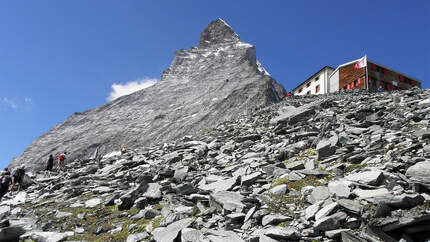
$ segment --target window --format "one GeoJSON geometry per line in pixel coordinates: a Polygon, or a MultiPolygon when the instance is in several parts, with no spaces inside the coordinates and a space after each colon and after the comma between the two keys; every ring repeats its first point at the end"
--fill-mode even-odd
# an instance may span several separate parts
{"type": "Polygon", "coordinates": [[[311,93],[311,91],[309,91],[305,94],[308,95],[312,94],[311,93]]]}
{"type": "Polygon", "coordinates": [[[315,78],[315,81],[318,81],[319,80],[319,76],[315,78]]]}
{"type": "Polygon", "coordinates": [[[320,85],[317,85],[315,88],[315,93],[319,93],[320,89],[320,85]]]}
{"type": "Polygon", "coordinates": [[[303,90],[304,89],[299,89],[298,93],[301,93],[303,90]]]}
{"type": "Polygon", "coordinates": [[[309,81],[306,85],[306,87],[309,87],[310,86],[310,82],[309,81]]]}

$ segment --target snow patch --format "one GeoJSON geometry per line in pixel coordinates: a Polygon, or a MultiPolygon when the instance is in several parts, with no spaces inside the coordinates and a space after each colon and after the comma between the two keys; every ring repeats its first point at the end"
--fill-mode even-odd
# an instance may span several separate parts
{"type": "Polygon", "coordinates": [[[256,61],[258,71],[264,75],[271,76],[270,73],[267,72],[258,60],[257,59],[257,63],[256,61]]]}

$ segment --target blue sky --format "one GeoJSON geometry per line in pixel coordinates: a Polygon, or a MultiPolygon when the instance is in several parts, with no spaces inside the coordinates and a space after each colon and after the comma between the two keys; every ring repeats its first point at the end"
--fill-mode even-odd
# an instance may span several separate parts
{"type": "Polygon", "coordinates": [[[361,57],[367,53],[369,59],[423,81],[423,88],[430,88],[430,0],[404,1],[395,0],[377,1],[241,1],[130,1],[85,1],[39,1],[1,1],[0,9],[0,168],[6,166],[14,156],[19,156],[31,142],[54,126],[61,123],[74,112],[80,112],[105,104],[110,96],[126,90],[130,81],[137,85],[159,79],[162,71],[170,65],[175,50],[197,46],[201,31],[213,20],[221,18],[231,25],[241,39],[256,46],[258,59],[273,77],[289,91],[325,65],[335,66],[361,57]]]}

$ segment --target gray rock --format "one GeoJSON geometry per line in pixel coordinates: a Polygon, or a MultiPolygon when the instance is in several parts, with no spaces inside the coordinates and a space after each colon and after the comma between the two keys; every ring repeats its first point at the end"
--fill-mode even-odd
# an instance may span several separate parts
{"type": "Polygon", "coordinates": [[[325,235],[329,238],[336,238],[340,237],[342,232],[350,231],[350,229],[337,229],[335,230],[325,231],[325,235]]]}
{"type": "Polygon", "coordinates": [[[25,233],[25,230],[20,226],[11,226],[9,227],[5,227],[0,229],[0,241],[17,241],[21,238],[19,237],[25,233]]]}
{"type": "Polygon", "coordinates": [[[279,195],[284,195],[287,191],[287,185],[285,184],[280,184],[282,185],[278,185],[270,189],[269,192],[270,194],[279,195]]]}
{"type": "Polygon", "coordinates": [[[347,215],[344,213],[342,212],[338,212],[332,215],[328,216],[327,216],[315,221],[313,228],[317,231],[325,231],[338,229],[343,221],[347,218],[347,215]]]}
{"type": "Polygon", "coordinates": [[[101,187],[97,187],[92,190],[93,192],[93,193],[97,194],[112,193],[110,192],[114,191],[114,189],[109,187],[103,186],[99,186],[101,187]]]}
{"type": "Polygon", "coordinates": [[[355,200],[343,199],[339,199],[337,202],[339,205],[340,206],[345,209],[349,212],[355,213],[356,214],[360,214],[363,208],[363,207],[359,202],[355,200]]]}
{"type": "Polygon", "coordinates": [[[299,239],[299,236],[298,230],[292,227],[284,228],[282,227],[272,226],[270,227],[264,231],[264,235],[276,240],[290,240],[295,241],[299,239]]]}
{"type": "Polygon", "coordinates": [[[146,232],[142,232],[144,233],[138,233],[129,235],[127,238],[126,242],[138,242],[149,237],[149,234],[146,232]]]}
{"type": "Polygon", "coordinates": [[[218,209],[224,209],[228,211],[242,212],[243,210],[246,206],[243,202],[244,197],[240,194],[236,192],[223,191],[219,191],[219,192],[212,193],[210,196],[210,203],[218,209]]]}
{"type": "Polygon", "coordinates": [[[183,167],[183,168],[175,170],[174,177],[175,180],[179,182],[183,180],[184,180],[184,179],[188,174],[188,169],[190,168],[186,167],[183,167]]]}
{"type": "Polygon", "coordinates": [[[341,179],[343,180],[331,181],[328,184],[328,188],[330,193],[335,195],[340,198],[347,198],[349,197],[351,193],[351,189],[350,186],[352,185],[351,182],[349,182],[345,180],[341,179]]]}
{"type": "Polygon", "coordinates": [[[381,196],[389,196],[391,193],[385,188],[376,189],[366,190],[358,188],[357,188],[353,190],[353,193],[360,199],[364,199],[381,196]]]}
{"type": "Polygon", "coordinates": [[[263,226],[270,225],[276,225],[283,222],[287,221],[292,220],[292,218],[287,216],[279,215],[267,215],[262,218],[262,224],[263,226]]]}
{"type": "Polygon", "coordinates": [[[278,240],[273,239],[263,234],[259,236],[259,242],[277,242],[278,240]]]}
{"type": "Polygon", "coordinates": [[[256,209],[256,207],[251,207],[253,208],[249,209],[245,216],[244,221],[245,222],[247,222],[253,215],[256,209]]]}
{"type": "Polygon", "coordinates": [[[341,240],[344,242],[367,242],[369,241],[356,235],[351,231],[342,231],[341,234],[341,240]]]}
{"type": "Polygon", "coordinates": [[[237,242],[245,242],[244,240],[240,238],[237,234],[232,231],[226,231],[210,230],[206,230],[205,233],[204,233],[209,240],[209,241],[214,242],[222,242],[226,241],[237,242]]]}
{"type": "Polygon", "coordinates": [[[330,197],[330,193],[328,188],[324,186],[318,186],[314,188],[311,194],[310,199],[311,203],[313,204],[319,201],[324,200],[330,197]]]}
{"type": "Polygon", "coordinates": [[[50,232],[30,232],[30,233],[22,235],[21,238],[22,239],[31,239],[36,241],[45,242],[59,242],[64,241],[70,236],[66,233],[50,232]]]}
{"type": "Polygon", "coordinates": [[[384,177],[382,172],[378,171],[365,171],[367,172],[354,173],[347,176],[344,178],[347,180],[359,183],[370,185],[379,185],[381,181],[382,181],[384,177]]]}
{"type": "Polygon", "coordinates": [[[181,230],[191,225],[194,220],[191,218],[186,218],[175,222],[171,224],[166,227],[158,228],[152,232],[154,237],[152,238],[156,241],[165,242],[173,242],[176,238],[181,230]]]}
{"type": "Polygon", "coordinates": [[[406,176],[410,177],[412,180],[430,185],[430,160],[426,160],[426,161],[419,162],[416,164],[408,168],[406,172],[406,176]]]}
{"type": "Polygon", "coordinates": [[[330,140],[322,140],[320,141],[319,141],[316,147],[317,155],[317,159],[321,160],[335,153],[335,148],[333,148],[332,143],[330,140]]]}
{"type": "Polygon", "coordinates": [[[243,186],[247,186],[251,185],[258,179],[262,176],[262,173],[260,172],[254,172],[254,173],[244,176],[241,177],[241,183],[243,186]]]}
{"type": "Polygon", "coordinates": [[[226,191],[230,190],[236,185],[239,183],[240,177],[232,177],[232,178],[220,180],[219,181],[208,184],[205,184],[198,187],[203,190],[216,192],[221,191],[226,191]]]}
{"type": "Polygon", "coordinates": [[[102,203],[102,200],[99,198],[95,198],[91,199],[85,202],[85,207],[88,208],[92,208],[96,207],[102,203]]]}
{"type": "Polygon", "coordinates": [[[305,216],[306,220],[310,220],[310,219],[314,218],[315,214],[319,211],[323,203],[323,201],[320,201],[315,203],[310,206],[308,206],[305,210],[305,216]]]}
{"type": "Polygon", "coordinates": [[[161,185],[160,185],[157,183],[148,183],[146,189],[144,189],[144,192],[140,195],[143,197],[154,199],[158,199],[161,198],[161,185]]]}
{"type": "Polygon", "coordinates": [[[319,220],[331,214],[335,209],[338,205],[338,203],[336,202],[334,202],[327,205],[326,205],[315,214],[315,220],[319,220]]]}
{"type": "Polygon", "coordinates": [[[55,218],[60,218],[69,217],[73,215],[73,214],[69,212],[65,212],[57,211],[55,216],[57,217],[55,218]]]}
{"type": "Polygon", "coordinates": [[[422,195],[418,194],[402,194],[400,195],[386,195],[368,198],[367,200],[368,200],[374,203],[384,203],[389,206],[396,209],[404,209],[411,208],[423,203],[425,199],[422,195]]]}
{"type": "Polygon", "coordinates": [[[181,241],[188,242],[198,242],[203,241],[204,237],[202,233],[199,230],[191,228],[185,228],[181,230],[181,241]]]}
{"type": "Polygon", "coordinates": [[[286,164],[286,168],[290,170],[298,170],[305,169],[304,163],[306,163],[302,160],[296,160],[298,161],[288,162],[290,163],[286,164]]]}
{"type": "Polygon", "coordinates": [[[11,207],[7,205],[3,206],[0,206],[0,219],[5,217],[9,215],[11,210],[11,207]]]}

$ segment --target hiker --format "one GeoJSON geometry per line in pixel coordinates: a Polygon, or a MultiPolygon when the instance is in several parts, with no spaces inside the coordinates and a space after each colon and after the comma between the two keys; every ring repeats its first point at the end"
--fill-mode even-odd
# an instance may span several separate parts
{"type": "Polygon", "coordinates": [[[10,187],[10,192],[12,192],[15,184],[18,183],[18,191],[22,190],[23,178],[24,180],[25,172],[25,167],[26,166],[22,165],[21,166],[15,169],[12,173],[12,183],[10,187]]]}
{"type": "Polygon", "coordinates": [[[2,174],[0,182],[0,199],[8,192],[10,184],[12,179],[10,175],[11,175],[9,171],[5,169],[6,170],[2,172],[2,174]]]}
{"type": "Polygon", "coordinates": [[[45,176],[46,177],[47,173],[49,177],[50,176],[53,168],[53,165],[54,159],[52,154],[50,154],[48,159],[46,163],[45,176]]]}
{"type": "Polygon", "coordinates": [[[2,176],[7,173],[9,173],[10,176],[9,168],[8,170],[7,166],[5,169],[4,167],[4,170],[0,172],[0,178],[1,180],[1,176],[2,176]]]}
{"type": "Polygon", "coordinates": [[[66,159],[66,156],[67,152],[65,152],[61,154],[58,157],[58,163],[57,168],[58,172],[61,172],[62,170],[62,166],[65,164],[63,164],[66,159]]]}

